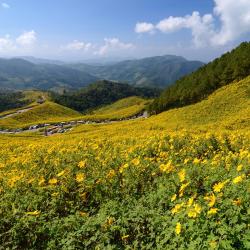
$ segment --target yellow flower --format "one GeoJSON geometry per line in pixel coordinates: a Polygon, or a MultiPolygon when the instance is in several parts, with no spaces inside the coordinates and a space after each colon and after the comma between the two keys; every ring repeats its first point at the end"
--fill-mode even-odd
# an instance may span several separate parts
{"type": "Polygon", "coordinates": [[[188,212],[188,217],[192,218],[196,218],[197,216],[197,214],[193,209],[188,212]]]}
{"type": "Polygon", "coordinates": [[[194,207],[195,212],[199,214],[200,214],[202,209],[200,205],[199,204],[195,204],[194,207]]]}
{"type": "Polygon", "coordinates": [[[240,183],[241,182],[242,182],[245,177],[245,174],[242,175],[237,177],[233,179],[233,183],[236,184],[240,183]]]}
{"type": "Polygon", "coordinates": [[[192,205],[194,201],[194,197],[190,197],[192,198],[189,198],[187,205],[188,207],[192,206],[192,205]]]}
{"type": "Polygon", "coordinates": [[[76,181],[79,183],[84,181],[85,177],[84,173],[77,173],[76,176],[76,181]]]}
{"type": "Polygon", "coordinates": [[[51,178],[53,179],[50,179],[48,183],[51,185],[53,185],[57,184],[58,180],[55,178],[51,178]]]}
{"type": "Polygon", "coordinates": [[[175,193],[171,198],[171,202],[175,201],[177,197],[177,195],[175,193]]]}
{"type": "Polygon", "coordinates": [[[227,181],[223,182],[220,182],[214,185],[213,188],[214,192],[221,192],[221,191],[224,187],[227,182],[227,181]]]}
{"type": "Polygon", "coordinates": [[[166,164],[161,164],[160,167],[161,172],[164,172],[169,173],[174,170],[174,168],[171,161],[170,161],[166,164]]]}
{"type": "Polygon", "coordinates": [[[38,183],[39,186],[42,186],[45,182],[45,178],[43,177],[41,177],[38,183]]]}
{"type": "Polygon", "coordinates": [[[184,205],[184,203],[180,203],[182,204],[176,204],[175,206],[171,211],[172,214],[175,214],[179,212],[180,210],[184,205]]]}
{"type": "Polygon", "coordinates": [[[120,238],[123,240],[125,240],[129,238],[129,235],[125,235],[120,238]]]}
{"type": "Polygon", "coordinates": [[[27,215],[36,216],[38,216],[41,212],[37,210],[36,210],[32,212],[26,212],[27,215]]]}
{"type": "Polygon", "coordinates": [[[64,175],[65,174],[65,170],[61,171],[61,172],[57,174],[57,177],[60,177],[64,175]]]}
{"type": "Polygon", "coordinates": [[[243,166],[242,164],[241,164],[237,166],[237,170],[238,172],[242,170],[243,166]]]}
{"type": "Polygon", "coordinates": [[[138,166],[140,164],[140,160],[137,158],[134,159],[130,162],[136,166],[138,166]]]}
{"type": "Polygon", "coordinates": [[[218,208],[211,208],[208,212],[207,214],[210,215],[216,214],[218,212],[218,208]]]}
{"type": "Polygon", "coordinates": [[[216,249],[217,245],[217,243],[214,239],[213,241],[210,241],[210,244],[209,242],[211,249],[216,249]]]}
{"type": "Polygon", "coordinates": [[[188,213],[188,217],[192,218],[196,218],[198,214],[200,214],[202,209],[200,205],[196,204],[195,204],[193,208],[190,209],[188,213]]]}
{"type": "Polygon", "coordinates": [[[179,176],[180,182],[184,182],[186,174],[186,173],[185,169],[181,169],[183,170],[179,171],[178,176],[179,176]]]}
{"type": "Polygon", "coordinates": [[[119,172],[122,173],[123,173],[124,170],[129,167],[129,164],[127,163],[125,164],[119,168],[119,172]]]}
{"type": "Polygon", "coordinates": [[[175,231],[178,236],[181,232],[182,228],[181,223],[178,222],[176,225],[175,231]]]}
{"type": "Polygon", "coordinates": [[[194,164],[199,164],[201,160],[197,158],[196,157],[193,161],[194,164]]]}
{"type": "Polygon", "coordinates": [[[187,157],[184,161],[184,164],[186,164],[190,161],[189,160],[187,157]]]}
{"type": "Polygon", "coordinates": [[[182,197],[184,193],[185,188],[189,185],[189,181],[188,183],[184,184],[181,185],[179,192],[179,196],[182,197]]]}
{"type": "Polygon", "coordinates": [[[96,150],[100,147],[99,146],[98,144],[94,144],[93,147],[94,150],[96,150]]]}
{"type": "Polygon", "coordinates": [[[78,164],[79,169],[80,168],[84,168],[86,166],[86,162],[84,161],[80,161],[78,164]]]}
{"type": "Polygon", "coordinates": [[[216,198],[213,192],[211,195],[204,197],[204,198],[208,203],[209,207],[213,207],[216,201],[216,198]]]}

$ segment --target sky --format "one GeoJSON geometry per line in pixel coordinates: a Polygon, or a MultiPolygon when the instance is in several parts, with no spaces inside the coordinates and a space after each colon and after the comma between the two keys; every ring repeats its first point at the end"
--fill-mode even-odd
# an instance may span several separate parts
{"type": "Polygon", "coordinates": [[[250,0],[125,0],[0,0],[0,57],[31,56],[68,61],[75,61],[93,59],[115,59],[138,58],[161,55],[172,54],[186,57],[187,59],[207,62],[230,50],[242,42],[250,40],[250,0]]]}

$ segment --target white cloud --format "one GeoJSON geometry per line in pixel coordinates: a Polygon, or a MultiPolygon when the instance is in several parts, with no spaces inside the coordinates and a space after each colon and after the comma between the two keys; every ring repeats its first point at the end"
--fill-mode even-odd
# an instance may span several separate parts
{"type": "Polygon", "coordinates": [[[16,47],[14,43],[11,39],[9,35],[7,35],[3,37],[0,37],[0,52],[8,52],[12,51],[16,49],[16,47]]]}
{"type": "Polygon", "coordinates": [[[142,23],[138,22],[136,25],[135,30],[136,33],[142,33],[153,32],[155,28],[153,24],[152,23],[140,22],[142,23]]]}
{"type": "Polygon", "coordinates": [[[208,45],[218,46],[219,45],[225,45],[239,38],[243,35],[250,33],[250,4],[249,0],[214,0],[215,5],[214,9],[213,14],[207,14],[203,16],[198,12],[194,11],[191,15],[187,15],[183,17],[175,17],[171,16],[165,19],[161,20],[158,24],[154,25],[149,23],[137,23],[135,29],[136,33],[150,33],[154,30],[158,30],[165,33],[175,32],[183,29],[187,29],[191,30],[192,35],[194,44],[198,47],[202,47],[208,45]],[[215,22],[216,18],[219,20],[220,26],[217,30],[215,27],[215,22]]]}
{"type": "Polygon", "coordinates": [[[37,40],[35,31],[33,30],[30,31],[22,33],[19,37],[16,38],[16,42],[17,44],[25,47],[34,45],[36,41],[37,40]]]}
{"type": "Polygon", "coordinates": [[[250,4],[249,0],[214,0],[215,2],[214,15],[218,16],[221,21],[222,25],[220,31],[213,37],[212,42],[217,45],[223,45],[227,43],[240,37],[245,34],[250,33],[250,4]]]}
{"type": "Polygon", "coordinates": [[[10,5],[6,3],[1,3],[1,6],[6,9],[9,9],[10,7],[10,5]]]}
{"type": "Polygon", "coordinates": [[[2,37],[0,37],[0,51],[1,55],[9,55],[13,54],[14,55],[31,52],[33,50],[34,46],[33,46],[36,40],[36,35],[34,31],[29,31],[31,32],[26,32],[21,34],[21,35],[16,38],[11,38],[10,35],[6,35],[2,37]]]}
{"type": "Polygon", "coordinates": [[[93,45],[91,43],[87,43],[81,42],[77,40],[74,40],[74,41],[70,43],[65,46],[60,47],[65,50],[69,50],[78,51],[82,50],[85,51],[89,51],[92,47],[93,49],[93,45]]]}
{"type": "Polygon", "coordinates": [[[117,51],[119,52],[123,50],[129,50],[134,48],[134,45],[131,43],[126,43],[122,42],[117,38],[105,38],[104,41],[104,45],[99,48],[100,49],[93,54],[104,56],[103,55],[110,53],[117,52],[117,51]]]}

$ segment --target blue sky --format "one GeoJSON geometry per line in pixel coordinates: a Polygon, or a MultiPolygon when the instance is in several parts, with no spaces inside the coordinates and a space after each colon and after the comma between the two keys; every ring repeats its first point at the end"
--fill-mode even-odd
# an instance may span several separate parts
{"type": "Polygon", "coordinates": [[[181,55],[191,59],[207,61],[234,47],[241,42],[250,38],[250,4],[249,0],[144,0],[34,0],[0,0],[0,56],[15,56],[28,55],[65,60],[81,60],[93,58],[136,58],[156,55],[171,54],[181,55]]]}

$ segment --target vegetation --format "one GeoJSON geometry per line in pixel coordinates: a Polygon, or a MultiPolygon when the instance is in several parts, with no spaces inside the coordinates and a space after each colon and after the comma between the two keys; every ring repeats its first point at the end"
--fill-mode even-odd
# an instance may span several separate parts
{"type": "Polygon", "coordinates": [[[195,103],[206,98],[206,97],[217,89],[230,83],[244,78],[250,75],[250,60],[249,56],[250,50],[250,43],[244,42],[237,48],[225,54],[221,57],[206,65],[202,67],[195,72],[179,80],[172,86],[168,88],[162,93],[160,97],[153,102],[150,106],[149,109],[151,113],[158,113],[171,108],[184,106],[190,104],[195,103]]]}
{"type": "Polygon", "coordinates": [[[32,125],[55,122],[59,122],[64,120],[65,119],[72,119],[80,116],[81,114],[75,111],[52,102],[48,101],[40,105],[33,106],[32,109],[26,112],[22,113],[6,118],[0,120],[0,128],[5,128],[3,129],[12,128],[26,128],[32,125]]]}
{"type": "Polygon", "coordinates": [[[27,104],[28,102],[24,100],[23,101],[24,96],[21,92],[7,93],[6,92],[4,93],[0,92],[0,112],[11,109],[13,109],[21,107],[27,104]]]}
{"type": "Polygon", "coordinates": [[[86,116],[86,119],[88,116],[90,120],[107,120],[105,119],[114,120],[123,119],[132,117],[141,113],[146,109],[146,106],[153,100],[148,100],[138,97],[133,96],[135,97],[130,97],[122,99],[110,105],[105,106],[92,112],[92,115],[86,116]]]}
{"type": "Polygon", "coordinates": [[[65,93],[62,95],[52,94],[52,98],[54,102],[73,109],[79,111],[84,112],[95,109],[98,107],[105,105],[110,104],[120,99],[131,96],[138,96],[145,97],[149,98],[158,96],[160,92],[158,89],[142,88],[136,88],[129,85],[103,80],[92,84],[85,88],[81,90],[75,92],[65,93]]]}
{"type": "MultiPolygon", "coordinates": [[[[80,113],[73,110],[52,102],[48,101],[40,105],[34,104],[27,107],[32,109],[25,112],[1,119],[0,120],[0,128],[5,129],[9,129],[28,128],[33,125],[40,124],[55,124],[64,121],[64,122],[84,120],[87,121],[98,121],[117,120],[129,118],[139,114],[144,110],[151,100],[146,100],[142,98],[138,97],[129,97],[120,100],[110,105],[105,106],[99,109],[95,110],[88,114],[84,115],[80,113]]],[[[6,115],[14,113],[17,110],[11,110],[7,112],[0,113],[0,117],[6,115]]]]}
{"type": "MultiPolygon", "coordinates": [[[[5,249],[162,249],[248,249],[250,245],[249,230],[250,219],[249,215],[250,199],[249,191],[250,185],[249,172],[250,150],[249,87],[250,77],[239,82],[231,84],[218,90],[206,100],[196,104],[162,113],[143,120],[127,121],[104,125],[82,125],[67,134],[44,137],[33,134],[11,135],[0,135],[0,246],[5,249]]],[[[120,104],[116,103],[112,109],[118,108],[120,104]]]]}
{"type": "Polygon", "coordinates": [[[75,69],[87,72],[101,79],[112,80],[129,84],[141,87],[153,87],[162,88],[167,86],[173,83],[181,77],[194,71],[203,65],[203,63],[198,61],[187,61],[185,58],[177,56],[165,55],[167,56],[162,56],[152,57],[136,60],[129,60],[116,63],[108,65],[101,66],[97,66],[82,64],[74,64],[69,66],[75,69]]]}

